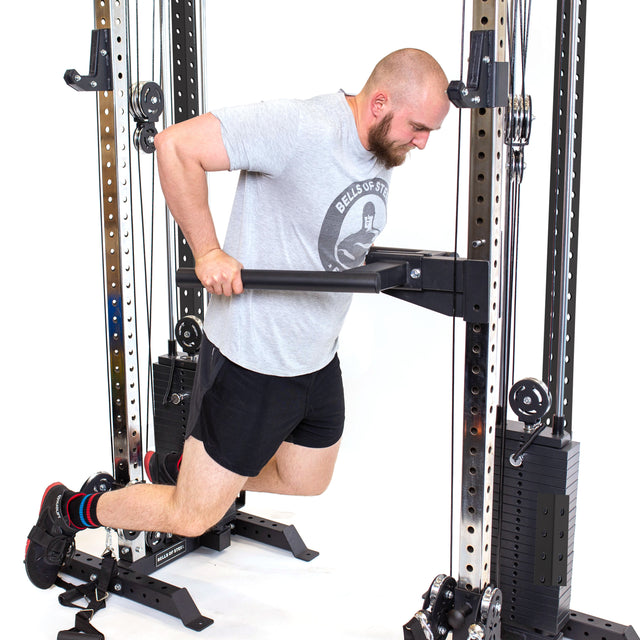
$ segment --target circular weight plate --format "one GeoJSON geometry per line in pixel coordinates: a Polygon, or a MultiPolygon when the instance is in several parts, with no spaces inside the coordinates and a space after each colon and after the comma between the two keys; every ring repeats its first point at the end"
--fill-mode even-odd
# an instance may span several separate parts
{"type": "Polygon", "coordinates": [[[198,352],[202,341],[203,333],[203,326],[200,317],[189,315],[180,319],[177,324],[175,332],[177,341],[187,354],[194,354],[198,352]]]}
{"type": "Polygon", "coordinates": [[[549,391],[544,383],[533,378],[526,378],[514,384],[509,393],[509,402],[512,409],[519,419],[527,424],[534,424],[540,421],[544,417],[551,407],[551,396],[549,391]]]}

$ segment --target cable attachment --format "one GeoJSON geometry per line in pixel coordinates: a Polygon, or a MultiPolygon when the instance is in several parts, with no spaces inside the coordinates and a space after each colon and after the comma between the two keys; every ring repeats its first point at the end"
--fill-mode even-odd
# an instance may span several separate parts
{"type": "Polygon", "coordinates": [[[508,107],[505,118],[505,142],[510,142],[515,145],[525,145],[529,143],[533,118],[531,96],[526,96],[517,95],[508,97],[508,107]]]}
{"type": "Polygon", "coordinates": [[[449,614],[454,607],[456,582],[454,578],[441,574],[434,579],[428,592],[423,595],[424,601],[423,606],[403,628],[404,634],[404,640],[444,640],[452,628],[448,621],[449,614]]]}
{"type": "Polygon", "coordinates": [[[470,51],[466,84],[461,80],[451,82],[447,90],[448,97],[453,104],[459,108],[504,107],[508,106],[508,62],[495,62],[495,30],[479,30],[470,32],[470,51]]]}
{"type": "Polygon", "coordinates": [[[163,113],[164,101],[162,89],[156,82],[139,82],[131,87],[129,103],[131,113],[137,124],[133,137],[134,144],[137,149],[149,154],[155,152],[154,139],[157,132],[155,124],[163,113]]]}
{"type": "Polygon", "coordinates": [[[525,167],[523,146],[529,143],[533,118],[531,104],[531,96],[514,95],[509,97],[509,107],[506,112],[505,121],[505,142],[510,145],[510,155],[508,163],[508,170],[511,180],[521,183],[525,167]]]}
{"type": "Polygon", "coordinates": [[[519,184],[522,182],[523,174],[527,164],[524,161],[524,154],[521,149],[511,147],[507,169],[511,181],[519,184]]]}
{"type": "Polygon", "coordinates": [[[529,439],[514,453],[510,457],[510,463],[515,467],[522,466],[524,453],[537,437],[545,426],[542,420],[551,408],[552,400],[549,390],[543,382],[533,378],[526,378],[514,384],[509,393],[509,402],[513,411],[524,425],[525,433],[530,435],[529,439]]]}
{"type": "Polygon", "coordinates": [[[64,75],[65,82],[74,89],[78,91],[112,91],[112,75],[111,54],[110,33],[110,29],[92,30],[90,57],[90,69],[88,75],[83,76],[74,69],[67,70],[64,75]]]}

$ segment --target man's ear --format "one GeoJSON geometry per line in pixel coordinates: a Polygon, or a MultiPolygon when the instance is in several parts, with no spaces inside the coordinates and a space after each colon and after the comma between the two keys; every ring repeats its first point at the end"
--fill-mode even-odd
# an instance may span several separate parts
{"type": "Polygon", "coordinates": [[[379,90],[374,93],[371,98],[371,112],[374,117],[377,118],[383,117],[386,113],[389,107],[389,99],[387,94],[383,91],[379,90]]]}

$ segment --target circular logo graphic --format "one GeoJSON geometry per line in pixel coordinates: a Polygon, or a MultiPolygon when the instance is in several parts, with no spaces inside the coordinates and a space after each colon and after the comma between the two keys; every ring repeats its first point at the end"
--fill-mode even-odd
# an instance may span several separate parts
{"type": "Polygon", "coordinates": [[[388,182],[378,178],[353,183],[342,192],[332,203],[327,212],[321,228],[318,244],[319,255],[324,269],[328,271],[340,271],[362,265],[367,254],[375,239],[385,226],[388,191],[388,182]]]}

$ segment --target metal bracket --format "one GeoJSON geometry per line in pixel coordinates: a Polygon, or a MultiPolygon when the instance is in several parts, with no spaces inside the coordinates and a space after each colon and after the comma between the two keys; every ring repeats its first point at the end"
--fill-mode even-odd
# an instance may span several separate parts
{"type": "Polygon", "coordinates": [[[550,587],[565,586],[569,583],[567,582],[569,547],[569,522],[570,504],[568,495],[539,493],[537,504],[536,533],[534,577],[537,584],[550,587]]]}
{"type": "Polygon", "coordinates": [[[429,589],[423,596],[423,606],[403,628],[404,640],[444,640],[452,629],[448,621],[448,616],[454,607],[456,582],[453,578],[444,574],[440,574],[434,580],[429,589]]]}
{"type": "Polygon", "coordinates": [[[64,77],[66,83],[74,89],[78,91],[112,91],[112,83],[111,47],[110,38],[110,29],[99,29],[97,30],[92,30],[89,74],[85,76],[80,75],[75,69],[70,69],[65,72],[64,77]]]}
{"type": "MultiPolygon", "coordinates": [[[[184,626],[193,630],[199,631],[211,625],[213,620],[202,615],[196,606],[187,590],[161,581],[154,577],[152,578],[126,567],[124,563],[118,562],[108,586],[109,592],[181,619],[184,626]]],[[[73,557],[63,569],[63,573],[85,580],[86,576],[99,572],[103,560],[91,555],[76,551],[73,557]]]]}
{"type": "MultiPolygon", "coordinates": [[[[243,269],[241,275],[245,289],[258,289],[353,292],[358,293],[384,293],[430,310],[450,316],[462,317],[466,322],[487,323],[489,318],[490,268],[488,261],[457,258],[453,253],[375,247],[370,250],[364,266],[337,272],[326,271],[264,270],[243,269]]],[[[198,283],[194,268],[181,267],[177,271],[176,280],[179,286],[192,286],[198,283]]]]}
{"type": "Polygon", "coordinates": [[[495,32],[491,30],[471,31],[469,63],[466,86],[462,80],[451,82],[447,91],[449,98],[454,105],[460,108],[503,107],[508,106],[508,62],[495,62],[495,32]]]}
{"type": "Polygon", "coordinates": [[[489,322],[489,303],[490,269],[488,261],[458,258],[453,252],[417,251],[379,247],[372,247],[366,259],[367,265],[374,264],[379,261],[391,262],[396,261],[405,261],[408,266],[409,278],[406,284],[384,290],[386,294],[448,316],[462,317],[465,322],[484,323],[489,322]]]}

